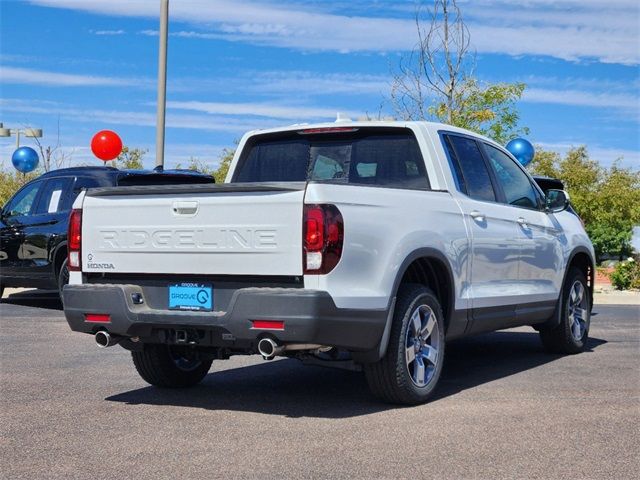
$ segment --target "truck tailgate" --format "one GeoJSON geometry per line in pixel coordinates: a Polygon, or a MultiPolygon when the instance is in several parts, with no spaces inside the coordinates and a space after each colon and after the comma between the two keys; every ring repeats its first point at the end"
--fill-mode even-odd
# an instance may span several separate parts
{"type": "Polygon", "coordinates": [[[224,275],[302,275],[302,220],[305,183],[282,184],[238,184],[101,188],[89,191],[84,199],[82,226],[82,270],[86,272],[131,273],[166,273],[224,275]]]}

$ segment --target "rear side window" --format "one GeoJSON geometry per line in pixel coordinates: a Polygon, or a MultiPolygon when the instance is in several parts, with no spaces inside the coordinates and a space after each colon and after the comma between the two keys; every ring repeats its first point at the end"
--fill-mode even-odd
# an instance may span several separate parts
{"type": "Polygon", "coordinates": [[[75,182],[73,189],[75,195],[79,194],[83,190],[93,188],[97,188],[101,186],[101,183],[97,179],[90,177],[78,177],[75,182]]]}
{"type": "Polygon", "coordinates": [[[454,135],[444,135],[443,138],[445,147],[452,165],[452,172],[456,181],[458,189],[472,198],[485,201],[496,201],[496,196],[487,167],[477,142],[471,138],[454,135]]]}
{"type": "Polygon", "coordinates": [[[397,188],[426,189],[430,188],[423,159],[417,142],[412,132],[406,129],[363,129],[357,132],[304,135],[294,132],[290,132],[277,138],[257,138],[253,143],[246,146],[233,178],[233,182],[306,181],[383,186],[397,188]]]}
{"type": "Polygon", "coordinates": [[[36,214],[45,214],[61,212],[67,210],[69,191],[72,179],[63,177],[61,178],[55,178],[47,180],[42,190],[38,203],[36,214]]]}

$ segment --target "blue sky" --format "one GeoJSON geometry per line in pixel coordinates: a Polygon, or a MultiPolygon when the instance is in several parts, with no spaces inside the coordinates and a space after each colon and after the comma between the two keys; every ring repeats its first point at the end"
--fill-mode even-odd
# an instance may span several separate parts
{"type": "MultiPolygon", "coordinates": [[[[391,113],[388,96],[391,71],[415,44],[414,1],[337,0],[333,1],[295,1],[171,0],[170,24],[166,152],[167,167],[186,162],[191,155],[214,167],[221,150],[229,146],[247,130],[308,121],[333,120],[338,110],[355,118],[364,114],[391,113]]],[[[640,168],[640,8],[635,0],[459,0],[477,55],[476,75],[483,81],[524,81],[528,87],[519,105],[522,125],[531,128],[530,141],[564,153],[570,146],[587,145],[593,157],[606,165],[623,156],[623,165],[640,168]]],[[[71,154],[73,163],[100,163],[92,157],[88,145],[93,134],[104,127],[117,131],[128,146],[148,148],[147,166],[153,166],[154,156],[159,1],[153,0],[2,0],[0,7],[0,120],[6,127],[29,126],[45,129],[44,144],[56,145],[59,118],[61,151],[71,154]]],[[[0,143],[0,167],[9,168],[14,139],[1,138],[0,143]]]]}

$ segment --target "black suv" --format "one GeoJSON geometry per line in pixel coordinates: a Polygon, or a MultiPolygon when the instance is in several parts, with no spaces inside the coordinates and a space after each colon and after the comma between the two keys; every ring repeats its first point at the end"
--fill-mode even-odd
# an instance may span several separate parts
{"type": "Polygon", "coordinates": [[[114,167],[81,167],[61,169],[49,172],[26,184],[9,200],[0,213],[0,297],[5,287],[23,287],[52,289],[56,288],[61,292],[63,286],[68,282],[67,259],[67,233],[69,216],[74,200],[83,189],[114,186],[168,184],[214,183],[213,177],[197,172],[185,170],[148,171],[144,170],[119,170],[114,167]]]}

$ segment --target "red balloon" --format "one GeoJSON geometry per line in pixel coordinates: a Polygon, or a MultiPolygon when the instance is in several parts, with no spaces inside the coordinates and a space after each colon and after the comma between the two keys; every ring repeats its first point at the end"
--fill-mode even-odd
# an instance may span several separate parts
{"type": "Polygon", "coordinates": [[[122,152],[122,142],[119,136],[115,132],[108,130],[103,130],[94,135],[91,142],[91,149],[96,157],[106,162],[114,159],[122,152]]]}

